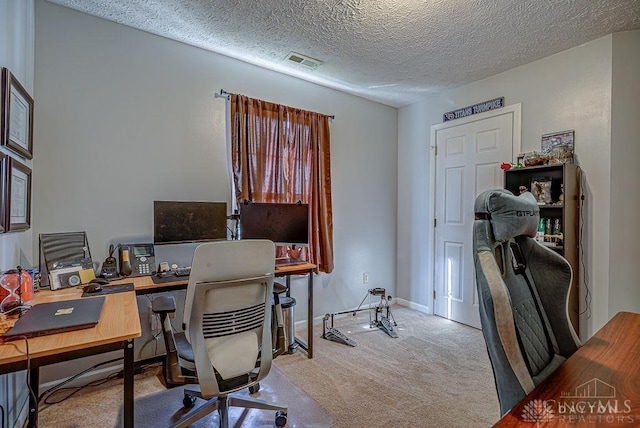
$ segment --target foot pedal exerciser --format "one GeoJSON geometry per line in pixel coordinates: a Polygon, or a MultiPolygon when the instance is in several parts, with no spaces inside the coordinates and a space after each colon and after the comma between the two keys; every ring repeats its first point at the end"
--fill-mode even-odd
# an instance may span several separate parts
{"type": "Polygon", "coordinates": [[[323,319],[323,333],[322,338],[339,343],[345,344],[353,347],[357,346],[357,342],[338,330],[332,327],[327,327],[327,322],[330,318],[330,314],[326,314],[323,319]]]}
{"type": "MultiPolygon", "coordinates": [[[[371,312],[370,315],[370,327],[377,327],[379,328],[393,338],[398,338],[398,335],[394,328],[397,324],[391,312],[389,301],[391,300],[391,296],[385,296],[387,291],[383,288],[376,288],[368,290],[369,299],[372,296],[380,296],[380,301],[378,305],[372,308],[369,300],[369,309],[375,309],[375,319],[371,319],[371,312]],[[384,309],[386,312],[386,316],[382,314],[384,309]]],[[[362,305],[367,296],[366,295],[361,304],[362,305]]]]}
{"type": "Polygon", "coordinates": [[[378,327],[386,333],[393,338],[397,338],[399,337],[397,333],[394,329],[393,326],[389,320],[385,316],[381,316],[381,319],[379,323],[378,327]]]}
{"type": "Polygon", "coordinates": [[[394,328],[397,324],[391,312],[389,302],[392,296],[386,296],[386,289],[378,288],[369,289],[367,293],[357,309],[353,310],[334,313],[325,315],[323,319],[323,331],[322,338],[356,347],[357,343],[338,330],[334,328],[334,316],[342,314],[352,314],[355,316],[357,312],[366,310],[369,311],[370,328],[377,327],[393,338],[399,338],[398,334],[394,328]],[[380,301],[378,305],[372,306],[371,301],[371,296],[380,296],[380,301]],[[361,308],[368,296],[369,298],[369,308],[361,308]],[[371,313],[373,309],[376,318],[372,318],[371,313]],[[326,324],[331,320],[330,327],[326,324]],[[382,315],[384,310],[387,315],[382,315]]]}

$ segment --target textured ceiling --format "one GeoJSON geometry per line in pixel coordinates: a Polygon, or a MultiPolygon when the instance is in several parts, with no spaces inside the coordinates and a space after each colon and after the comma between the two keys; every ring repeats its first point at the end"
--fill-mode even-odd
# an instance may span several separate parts
{"type": "Polygon", "coordinates": [[[235,58],[396,107],[413,103],[432,93],[472,82],[584,43],[610,33],[640,28],[640,0],[287,0],[47,0],[83,12],[235,58]],[[322,65],[312,70],[285,59],[291,50],[323,61],[322,65]]]}

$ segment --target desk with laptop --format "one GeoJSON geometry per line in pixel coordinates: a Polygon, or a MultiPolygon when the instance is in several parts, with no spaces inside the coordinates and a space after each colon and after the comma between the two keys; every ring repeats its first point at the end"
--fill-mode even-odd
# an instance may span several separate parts
{"type": "Polygon", "coordinates": [[[133,385],[134,363],[133,340],[141,335],[141,331],[135,294],[131,292],[109,294],[101,297],[81,298],[82,290],[78,288],[69,288],[62,290],[52,291],[48,290],[37,292],[32,302],[34,306],[20,320],[20,324],[24,324],[22,332],[37,336],[26,340],[18,336],[11,341],[0,345],[0,374],[4,374],[29,369],[29,384],[31,391],[29,402],[29,426],[37,426],[38,408],[39,369],[43,366],[70,360],[117,350],[124,350],[124,427],[133,427],[133,385]],[[40,336],[37,332],[28,332],[34,327],[29,323],[40,320],[32,315],[38,315],[39,307],[45,310],[75,314],[79,324],[49,327],[55,329],[60,328],[66,329],[77,328],[81,329],[40,336]],[[86,329],[86,320],[78,320],[91,313],[100,309],[97,323],[86,329]]]}
{"type": "MultiPolygon", "coordinates": [[[[134,339],[141,336],[141,328],[136,299],[136,294],[146,294],[186,288],[189,277],[177,277],[173,280],[155,284],[152,276],[138,276],[111,282],[96,293],[85,293],[81,286],[56,290],[45,290],[36,292],[31,307],[3,337],[5,343],[0,345],[0,374],[29,369],[29,385],[34,394],[30,394],[29,405],[29,426],[37,426],[38,409],[39,367],[116,350],[124,350],[124,427],[133,427],[133,407],[134,339]]],[[[313,272],[315,265],[308,263],[298,263],[275,267],[275,276],[287,278],[288,287],[290,275],[308,275],[308,344],[296,337],[296,341],[307,353],[309,359],[313,356],[313,272]]]]}
{"type": "MultiPolygon", "coordinates": [[[[136,295],[186,289],[189,280],[188,271],[184,270],[183,276],[160,277],[155,275],[154,258],[146,261],[151,263],[144,271],[124,265],[122,256],[117,271],[128,274],[126,278],[114,280],[83,293],[82,287],[72,282],[76,275],[75,268],[63,265],[64,272],[55,276],[57,289],[37,292],[31,303],[35,305],[19,319],[0,346],[0,374],[28,369],[31,392],[29,396],[29,426],[36,426],[40,367],[61,362],[120,349],[124,351],[124,427],[133,427],[133,401],[134,339],[142,335],[136,295]],[[46,322],[43,313],[51,314],[51,324],[46,322]]],[[[154,244],[145,244],[138,247],[153,251],[154,245],[200,242],[227,238],[226,203],[154,201],[154,244]]],[[[242,236],[246,239],[269,239],[278,243],[306,243],[308,238],[308,205],[294,204],[242,204],[242,236]]],[[[307,352],[308,359],[313,357],[313,273],[316,265],[298,260],[281,260],[276,263],[274,276],[286,278],[286,293],[290,296],[290,276],[295,275],[308,275],[308,320],[307,343],[296,337],[297,344],[307,352]]],[[[57,255],[81,259],[80,278],[91,261],[86,232],[65,234],[49,234],[52,242],[40,240],[41,251],[44,250],[45,267],[49,270],[55,266],[47,260],[46,250],[59,251],[57,255]],[[63,246],[54,241],[64,237],[63,246]]],[[[237,223],[231,239],[238,239],[239,214],[229,217],[237,223]]],[[[112,245],[109,256],[109,268],[115,270],[112,245]]],[[[127,260],[136,253],[126,253],[127,260]]],[[[149,255],[140,253],[141,258],[149,255]]]]}

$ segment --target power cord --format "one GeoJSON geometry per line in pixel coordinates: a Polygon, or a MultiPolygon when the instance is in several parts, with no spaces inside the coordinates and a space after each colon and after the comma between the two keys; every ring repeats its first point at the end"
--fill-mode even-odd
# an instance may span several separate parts
{"type": "Polygon", "coordinates": [[[33,400],[35,408],[33,409],[29,408],[29,414],[33,411],[37,412],[38,404],[38,400],[36,394],[31,387],[30,378],[31,373],[30,371],[31,367],[28,338],[25,336],[17,336],[21,338],[25,341],[26,354],[27,368],[26,367],[27,373],[26,382],[30,397],[30,401],[33,400]]]}
{"type": "Polygon", "coordinates": [[[75,387],[60,388],[52,392],[47,396],[43,398],[43,403],[49,405],[53,405],[58,404],[66,400],[87,387],[92,386],[98,386],[118,377],[120,371],[111,373],[111,374],[104,378],[93,381],[81,386],[75,387]],[[60,399],[51,401],[50,398],[56,394],[71,391],[67,395],[60,399]]]}
{"type": "Polygon", "coordinates": [[[1,404],[0,406],[1,418],[2,424],[2,428],[5,428],[5,411],[3,406],[1,404]]]}
{"type": "Polygon", "coordinates": [[[119,357],[114,359],[96,364],[78,373],[43,392],[38,399],[39,401],[43,399],[45,404],[56,404],[65,400],[84,388],[88,386],[94,386],[99,385],[111,379],[113,374],[111,374],[105,378],[90,382],[87,384],[77,387],[60,388],[63,386],[71,382],[80,376],[103,365],[109,364],[123,359],[123,357],[119,357]],[[76,389],[76,390],[63,399],[55,402],[47,402],[47,398],[59,391],[71,390],[72,389],[76,389]]]}
{"type": "Polygon", "coordinates": [[[580,204],[579,209],[580,213],[579,232],[579,240],[580,262],[583,274],[583,281],[585,288],[585,294],[584,298],[585,304],[585,308],[579,312],[580,315],[587,314],[585,319],[590,319],[591,315],[591,304],[592,298],[589,286],[589,274],[585,263],[584,246],[583,240],[584,236],[584,212],[585,196],[583,190],[586,184],[586,180],[585,175],[580,168],[580,204]]]}
{"type": "MultiPolygon", "coordinates": [[[[64,385],[72,381],[83,374],[100,366],[124,359],[122,358],[116,358],[114,359],[97,364],[81,372],[53,387],[41,394],[40,397],[44,404],[53,405],[61,403],[87,387],[99,386],[113,379],[122,377],[123,370],[119,370],[110,374],[104,378],[95,380],[81,386],[74,387],[60,388],[64,385]],[[62,398],[57,400],[49,400],[55,393],[72,391],[62,398]]],[[[152,363],[141,366],[140,370],[143,372],[149,368],[156,366],[159,363],[152,363]]]]}
{"type": "MultiPolygon", "coordinates": [[[[162,328],[155,330],[152,327],[151,331],[153,336],[147,340],[141,347],[138,353],[138,358],[142,358],[142,354],[144,350],[150,343],[155,342],[154,355],[155,356],[157,355],[158,347],[158,339],[162,334],[162,328]]],[[[151,306],[153,304],[153,299],[148,295],[145,296],[149,302],[151,306]]],[[[152,313],[152,317],[158,317],[158,315],[152,313]]]]}

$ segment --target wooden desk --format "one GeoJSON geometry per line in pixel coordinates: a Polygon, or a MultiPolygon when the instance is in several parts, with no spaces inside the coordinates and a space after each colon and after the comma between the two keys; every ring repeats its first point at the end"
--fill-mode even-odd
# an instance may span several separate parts
{"type": "Polygon", "coordinates": [[[585,426],[628,427],[640,425],[640,314],[621,312],[616,315],[552,374],[507,413],[495,426],[500,427],[525,427],[530,428],[537,423],[541,426],[565,426],[578,427],[585,426]],[[537,403],[539,412],[533,414],[529,413],[533,408],[533,403],[537,403]]]}
{"type": "MultiPolygon", "coordinates": [[[[308,275],[308,298],[307,302],[308,326],[307,343],[296,336],[295,340],[297,344],[306,351],[308,358],[313,358],[313,272],[316,267],[316,264],[306,263],[282,266],[276,266],[274,272],[275,277],[286,277],[287,296],[290,296],[290,279],[291,275],[308,275]]],[[[188,277],[175,277],[175,280],[155,284],[151,276],[141,276],[139,277],[131,277],[111,282],[115,284],[129,283],[133,281],[135,292],[139,295],[155,293],[175,290],[186,289],[188,282],[188,277]]]]}
{"type": "MultiPolygon", "coordinates": [[[[135,294],[131,292],[107,294],[99,322],[96,327],[29,339],[29,363],[26,358],[26,345],[24,340],[17,340],[0,345],[0,375],[30,368],[30,385],[37,397],[39,393],[39,367],[83,357],[122,349],[124,353],[124,427],[133,427],[134,416],[133,397],[133,382],[134,368],[133,339],[141,335],[141,331],[135,294]]],[[[53,292],[49,290],[40,291],[35,294],[32,304],[81,298],[81,288],[70,288],[53,292]]],[[[30,397],[29,427],[37,426],[37,402],[30,397]]]]}

